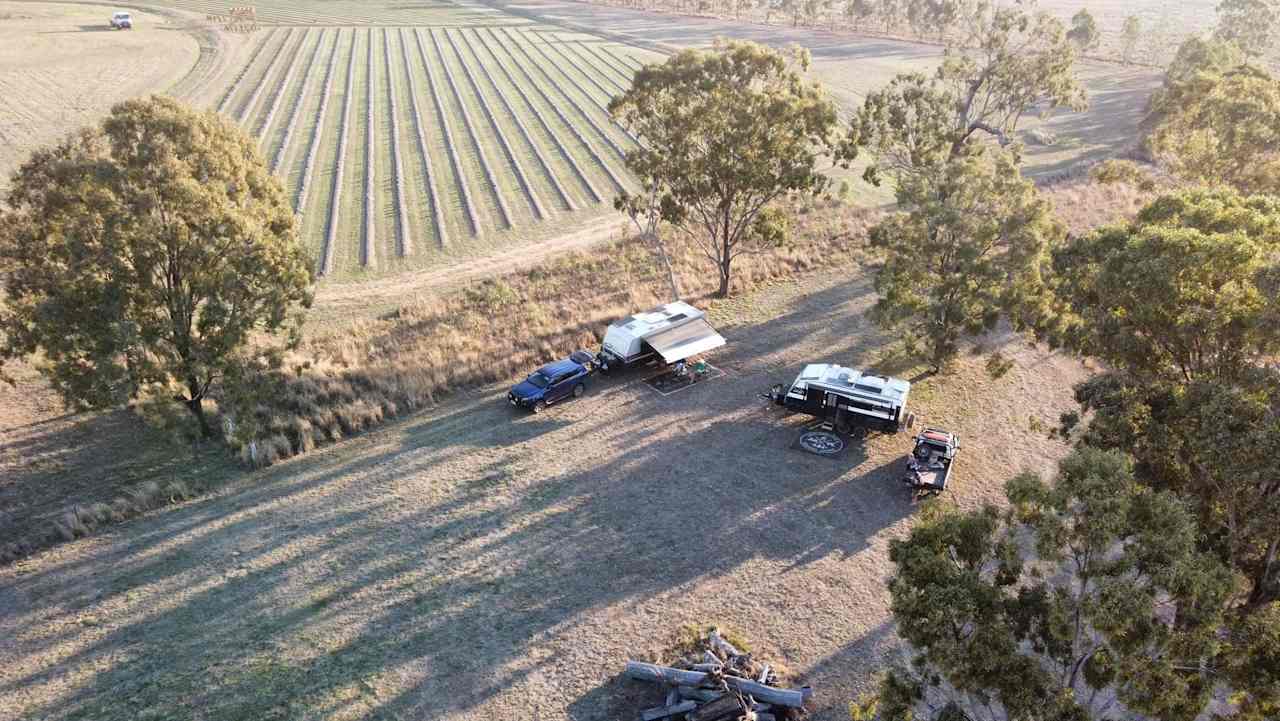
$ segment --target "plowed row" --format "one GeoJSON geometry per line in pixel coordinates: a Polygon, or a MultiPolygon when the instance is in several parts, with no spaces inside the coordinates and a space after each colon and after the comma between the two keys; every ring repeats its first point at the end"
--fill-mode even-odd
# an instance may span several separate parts
{"type": "Polygon", "coordinates": [[[636,142],[606,113],[609,97],[622,91],[644,59],[637,50],[588,37],[539,27],[344,27],[274,28],[261,33],[244,67],[227,76],[216,106],[257,138],[271,167],[286,183],[321,275],[392,271],[429,265],[447,255],[487,250],[552,235],[610,210],[613,197],[633,184],[623,167],[625,154],[636,142]]]}

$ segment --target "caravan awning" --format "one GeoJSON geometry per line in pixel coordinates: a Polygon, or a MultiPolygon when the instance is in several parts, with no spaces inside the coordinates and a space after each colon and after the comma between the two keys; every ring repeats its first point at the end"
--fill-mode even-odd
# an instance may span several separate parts
{"type": "Polygon", "coordinates": [[[677,362],[725,345],[725,339],[716,332],[705,319],[697,319],[674,328],[656,333],[643,339],[669,364],[677,362]]]}

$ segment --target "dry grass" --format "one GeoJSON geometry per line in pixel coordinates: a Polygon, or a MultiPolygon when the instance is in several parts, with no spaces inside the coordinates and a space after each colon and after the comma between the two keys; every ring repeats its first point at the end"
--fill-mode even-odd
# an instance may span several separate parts
{"type": "MultiPolygon", "coordinates": [[[[432,404],[451,393],[514,378],[546,362],[581,348],[596,348],[609,322],[668,300],[665,283],[651,250],[636,238],[628,238],[553,258],[529,269],[473,282],[453,291],[419,294],[385,315],[323,330],[310,338],[280,374],[267,383],[251,424],[243,429],[235,444],[246,462],[262,467],[359,433],[432,404]]],[[[813,270],[867,259],[866,235],[879,213],[832,201],[817,201],[794,206],[791,236],[785,246],[740,258],[735,265],[735,292],[741,294],[772,282],[800,277],[813,270]]],[[[1072,234],[1132,217],[1152,194],[1123,183],[1102,186],[1080,173],[1043,188],[1072,234]]],[[[713,268],[692,242],[675,240],[670,243],[673,261],[685,299],[704,302],[717,288],[713,268]]]]}
{"type": "Polygon", "coordinates": [[[1078,174],[1046,187],[1042,190],[1054,204],[1057,216],[1067,227],[1069,233],[1077,235],[1098,227],[1132,219],[1143,206],[1154,199],[1156,192],[1141,189],[1130,183],[1120,182],[1104,184],[1096,182],[1087,174],[1078,174]]]}
{"type": "MultiPolygon", "coordinates": [[[[579,348],[595,348],[609,322],[670,299],[650,249],[633,237],[587,250],[568,253],[531,269],[474,282],[458,290],[415,297],[390,314],[313,336],[290,360],[288,368],[265,386],[272,389],[257,407],[252,425],[242,430],[238,447],[246,461],[262,466],[360,432],[433,403],[452,392],[512,378],[579,348]]],[[[784,246],[742,257],[735,262],[735,291],[742,293],[772,281],[797,277],[818,268],[847,263],[864,256],[866,232],[876,214],[831,200],[796,205],[791,238],[784,246]]],[[[672,258],[685,299],[698,302],[714,292],[718,282],[713,268],[693,243],[672,241],[672,258]]]]}

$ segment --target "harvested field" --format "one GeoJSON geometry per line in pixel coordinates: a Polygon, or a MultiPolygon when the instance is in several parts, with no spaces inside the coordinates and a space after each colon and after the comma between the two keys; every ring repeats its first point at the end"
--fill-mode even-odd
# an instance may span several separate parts
{"type": "Polygon", "coordinates": [[[115,102],[148,93],[166,91],[192,72],[202,60],[201,39],[186,30],[176,17],[136,11],[136,30],[117,33],[109,29],[110,6],[104,6],[0,1],[0,98],[0,191],[7,187],[10,175],[33,149],[56,142],[66,134],[103,116],[115,102]]]}
{"type": "MultiPolygon", "coordinates": [[[[622,156],[634,141],[612,124],[605,109],[609,93],[622,87],[633,67],[661,56],[632,47],[610,48],[612,55],[561,52],[542,34],[525,30],[525,23],[502,13],[486,13],[490,20],[505,18],[506,22],[466,22],[467,12],[457,8],[457,23],[426,13],[423,25],[399,25],[390,11],[378,28],[263,26],[238,57],[244,66],[220,76],[221,91],[203,91],[210,103],[260,138],[263,151],[288,188],[302,217],[303,238],[313,250],[321,275],[357,279],[444,264],[550,238],[612,214],[612,193],[596,189],[605,178],[617,189],[628,187],[622,156]],[[317,174],[329,176],[323,192],[317,189],[317,174]],[[310,109],[310,128],[296,131],[310,109]],[[524,65],[539,63],[531,75],[524,65]]],[[[599,42],[587,35],[558,33],[553,44],[599,42]]],[[[259,19],[292,17],[284,5],[259,9],[259,19]]],[[[177,2],[176,7],[206,9],[203,4],[177,2]]]]}

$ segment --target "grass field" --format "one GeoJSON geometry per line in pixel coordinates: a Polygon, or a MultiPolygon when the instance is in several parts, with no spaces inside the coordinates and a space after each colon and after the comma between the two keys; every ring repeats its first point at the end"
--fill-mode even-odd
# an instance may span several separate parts
{"type": "MultiPolygon", "coordinates": [[[[159,0],[169,15],[140,14],[137,34],[100,33],[99,8],[13,2],[35,20],[0,19],[0,30],[22,40],[13,58],[41,55],[48,41],[29,24],[71,23],[71,37],[119,55],[89,55],[101,68],[72,53],[53,67],[69,67],[66,80],[32,85],[35,74],[0,74],[17,92],[6,94],[0,115],[17,141],[0,149],[0,173],[7,174],[27,150],[101,114],[112,99],[168,87],[174,94],[232,117],[257,138],[265,160],[283,180],[301,217],[302,234],[321,273],[336,281],[365,282],[376,276],[455,268],[460,272],[489,256],[583,232],[614,216],[612,198],[632,183],[622,158],[634,142],[603,109],[639,67],[679,47],[703,46],[719,35],[778,44],[803,43],[814,55],[813,75],[829,89],[847,116],[869,92],[903,70],[928,70],[939,58],[937,46],[800,29],[650,13],[557,0],[374,5],[349,1],[278,1],[255,5],[262,29],[249,35],[222,32],[210,18],[228,10],[218,2],[159,0]],[[148,55],[165,52],[173,63],[152,63],[139,74],[124,59],[135,38],[146,39],[148,55]],[[68,82],[91,86],[93,100],[65,90],[68,82]]],[[[1069,173],[1081,164],[1122,152],[1130,145],[1157,75],[1150,70],[1084,62],[1080,74],[1091,90],[1093,107],[1083,114],[1062,113],[1042,121],[1060,140],[1052,146],[1028,146],[1028,174],[1042,180],[1069,173]]],[[[889,189],[866,186],[855,169],[834,174],[850,182],[855,203],[872,206],[891,200],[889,189]]],[[[1096,8],[1109,19],[1115,7],[1096,8]]]]}
{"type": "MultiPolygon", "coordinates": [[[[278,25],[257,32],[239,67],[229,62],[215,106],[257,137],[264,154],[287,185],[303,219],[303,234],[323,275],[350,276],[427,267],[560,233],[612,212],[612,195],[629,186],[622,156],[634,141],[609,118],[604,106],[628,81],[635,68],[660,56],[636,48],[521,21],[499,24],[492,13],[483,14],[488,22],[472,23],[469,12],[455,9],[459,16],[438,25],[398,25],[392,12],[375,27],[278,25]]],[[[259,9],[259,18],[282,23],[297,17],[284,5],[259,9]]],[[[367,16],[318,15],[314,22],[364,22],[367,16]]],[[[186,9],[207,9],[201,4],[174,3],[186,9]]]]}

